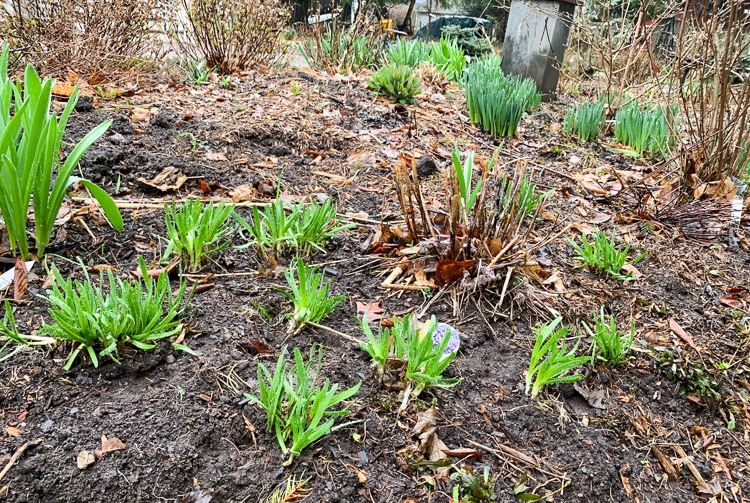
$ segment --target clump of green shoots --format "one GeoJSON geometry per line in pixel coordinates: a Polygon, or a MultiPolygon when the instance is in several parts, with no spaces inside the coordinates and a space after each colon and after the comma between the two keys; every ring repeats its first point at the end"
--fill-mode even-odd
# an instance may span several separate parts
{"type": "Polygon", "coordinates": [[[208,68],[205,59],[197,60],[189,57],[187,61],[187,66],[184,70],[188,81],[193,84],[199,86],[208,82],[212,72],[216,72],[216,68],[208,68]]]}
{"type": "Polygon", "coordinates": [[[9,301],[5,299],[5,311],[2,322],[0,320],[0,363],[11,358],[25,347],[30,346],[38,346],[55,344],[53,338],[36,335],[27,335],[19,333],[16,323],[12,307],[9,301]],[[13,350],[6,352],[11,346],[16,346],[13,350]]]}
{"type": "Polygon", "coordinates": [[[502,136],[513,136],[524,111],[530,111],[539,105],[541,98],[532,79],[522,79],[516,76],[506,77],[500,68],[501,58],[493,56],[489,56],[472,63],[466,83],[466,98],[471,122],[481,125],[483,129],[493,135],[502,136]]]}
{"type": "Polygon", "coordinates": [[[18,249],[24,260],[28,259],[29,247],[27,227],[29,208],[33,206],[33,225],[37,254],[41,258],[49,243],[61,206],[71,183],[80,182],[99,203],[108,221],[120,232],[123,227],[122,216],[112,198],[101,188],[92,182],[72,176],[79,162],[88,149],[105,133],[112,121],[105,121],[85,135],[72,149],[64,161],[59,157],[67,122],[77,103],[80,89],[76,86],[61,114],[52,112],[52,91],[54,80],[42,79],[31,65],[26,66],[23,82],[14,83],[8,76],[9,46],[5,43],[0,54],[0,214],[7,232],[10,250],[13,254],[18,249]]]}
{"type": "Polygon", "coordinates": [[[661,107],[646,109],[640,109],[636,99],[618,110],[615,119],[615,137],[622,144],[630,147],[637,153],[642,156],[647,153],[653,156],[659,154],[664,155],[670,151],[675,142],[674,125],[678,112],[677,105],[673,105],[665,109],[661,107]]]}
{"type": "Polygon", "coordinates": [[[570,329],[566,326],[554,331],[562,320],[560,316],[550,323],[539,325],[533,329],[535,340],[526,377],[526,394],[531,393],[531,399],[535,398],[544,387],[551,384],[577,381],[582,378],[582,374],[564,375],[569,371],[574,369],[591,360],[589,356],[575,356],[580,339],[576,341],[575,345],[569,350],[564,339],[570,329]]]}
{"type": "Polygon", "coordinates": [[[361,320],[361,326],[367,338],[367,342],[361,342],[360,347],[372,357],[374,367],[379,379],[383,379],[386,369],[386,363],[401,362],[404,371],[403,376],[405,389],[402,409],[406,408],[409,398],[416,398],[427,387],[451,388],[460,382],[460,378],[446,378],[441,375],[454,359],[457,352],[446,353],[450,340],[450,333],[446,332],[438,344],[433,343],[433,334],[438,326],[434,316],[426,326],[427,330],[419,331],[414,315],[410,314],[399,319],[394,319],[393,329],[379,327],[377,336],[373,334],[366,320],[361,320]]]}
{"type": "Polygon", "coordinates": [[[300,452],[323,436],[353,423],[334,425],[336,417],[349,414],[347,410],[329,410],[338,404],[354,395],[362,383],[338,393],[338,384],[331,385],[328,379],[321,385],[317,384],[323,357],[323,350],[317,345],[313,345],[306,363],[299,349],[294,348],[294,366],[289,366],[285,360],[287,348],[283,347],[273,374],[262,364],[258,364],[258,395],[246,394],[247,398],[261,407],[266,413],[268,431],[274,432],[284,455],[290,454],[283,466],[289,466],[300,452]],[[291,435],[291,446],[286,445],[291,435]]]}
{"type": "MultiPolygon", "coordinates": [[[[141,257],[140,266],[142,278],[131,281],[124,281],[115,277],[111,270],[107,270],[105,294],[105,275],[100,273],[100,285],[94,285],[83,267],[84,281],[64,279],[53,264],[49,272],[52,289],[48,291],[49,313],[55,323],[51,325],[44,325],[41,332],[57,338],[72,341],[75,346],[64,367],[67,371],[81,351],[85,350],[94,366],[98,367],[100,357],[107,356],[119,364],[117,354],[121,347],[132,346],[138,349],[147,350],[155,347],[158,340],[179,334],[184,326],[178,320],[184,313],[190,296],[187,292],[187,284],[183,279],[177,292],[173,295],[166,272],[160,274],[157,280],[151,278],[141,257]]],[[[174,345],[176,349],[189,350],[183,345],[174,345]]]]}
{"type": "Polygon", "coordinates": [[[164,204],[167,234],[167,245],[162,260],[167,261],[173,252],[181,257],[182,262],[188,272],[197,272],[203,267],[209,255],[217,253],[227,247],[230,243],[229,237],[235,232],[235,223],[230,219],[234,209],[233,205],[228,205],[223,201],[217,205],[210,203],[206,206],[198,199],[192,199],[177,207],[174,202],[164,204]]]}
{"type": "Polygon", "coordinates": [[[323,282],[323,274],[317,272],[318,268],[314,266],[308,266],[301,258],[297,258],[295,266],[285,269],[284,274],[291,291],[280,291],[293,302],[294,309],[290,317],[288,333],[298,333],[309,323],[317,324],[337,307],[346,297],[345,295],[329,297],[330,281],[323,282]]]}
{"type": "Polygon", "coordinates": [[[609,365],[617,365],[626,362],[634,340],[635,332],[635,325],[631,320],[629,335],[622,335],[617,328],[614,316],[606,317],[602,306],[598,315],[594,310],[594,331],[584,322],[583,327],[593,339],[594,343],[593,353],[595,357],[609,365]]]}
{"type": "Polygon", "coordinates": [[[409,103],[413,102],[416,96],[422,91],[420,81],[414,74],[413,69],[408,66],[403,65],[387,64],[374,73],[368,82],[368,86],[376,94],[387,97],[395,102],[402,103],[409,103]]]}
{"type": "Polygon", "coordinates": [[[252,238],[247,246],[256,244],[263,255],[274,256],[286,250],[290,250],[306,256],[314,251],[325,253],[323,246],[341,231],[351,228],[353,224],[343,224],[342,219],[337,216],[335,205],[328,199],[323,204],[319,204],[313,200],[307,205],[303,203],[291,204],[286,208],[281,198],[277,198],[260,211],[257,206],[253,207],[253,217],[251,223],[237,215],[236,217],[242,227],[248,231],[252,238]]]}
{"type": "Polygon", "coordinates": [[[584,142],[598,138],[604,120],[603,111],[607,101],[600,99],[596,102],[586,102],[571,106],[567,109],[564,119],[563,128],[566,133],[577,136],[580,140],[584,142]]]}
{"type": "Polygon", "coordinates": [[[631,262],[627,262],[628,246],[621,250],[616,246],[615,239],[615,231],[612,232],[611,238],[607,238],[605,231],[598,231],[593,234],[593,242],[589,242],[584,232],[581,237],[582,243],[582,247],[569,238],[568,242],[577,254],[574,259],[583,261],[583,267],[587,266],[591,269],[600,270],[621,281],[635,280],[635,278],[630,271],[625,276],[620,272],[626,264],[634,264],[646,257],[647,253],[644,253],[631,262]]]}
{"type": "Polygon", "coordinates": [[[400,38],[387,49],[386,58],[389,62],[399,66],[407,66],[410,68],[415,69],[423,62],[428,60],[430,56],[430,44],[424,42],[420,40],[413,40],[400,38]]]}
{"type": "Polygon", "coordinates": [[[374,35],[370,33],[360,33],[356,23],[347,27],[335,20],[331,23],[327,23],[324,29],[313,30],[312,37],[305,42],[297,44],[298,49],[310,67],[319,70],[334,72],[358,72],[365,68],[374,68],[381,59],[382,54],[374,35]]]}
{"type": "Polygon", "coordinates": [[[436,68],[439,73],[443,75],[449,80],[457,82],[463,79],[467,61],[464,51],[460,48],[455,40],[443,39],[431,44],[430,49],[429,62],[436,68]]]}

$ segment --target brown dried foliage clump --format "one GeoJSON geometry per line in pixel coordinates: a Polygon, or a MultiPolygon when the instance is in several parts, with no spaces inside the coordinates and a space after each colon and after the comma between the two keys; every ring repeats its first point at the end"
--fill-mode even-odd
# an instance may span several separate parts
{"type": "Polygon", "coordinates": [[[0,10],[0,32],[19,56],[18,61],[24,64],[32,64],[45,75],[64,76],[67,70],[72,70],[85,78],[110,76],[114,71],[134,66],[140,58],[156,57],[151,28],[160,18],[160,3],[149,0],[100,0],[93,2],[89,0],[14,0],[6,3],[5,8],[0,10]]]}
{"type": "Polygon", "coordinates": [[[175,28],[185,28],[173,30],[173,39],[185,55],[195,60],[205,60],[207,67],[214,68],[224,75],[272,63],[281,58],[284,51],[279,37],[288,25],[289,13],[288,7],[280,0],[181,0],[186,13],[186,23],[174,23],[175,28]]]}

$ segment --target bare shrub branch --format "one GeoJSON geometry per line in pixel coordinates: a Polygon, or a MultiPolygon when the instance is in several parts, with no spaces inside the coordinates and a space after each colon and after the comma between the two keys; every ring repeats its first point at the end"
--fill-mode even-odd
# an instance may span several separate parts
{"type": "Polygon", "coordinates": [[[155,45],[152,37],[151,26],[161,18],[162,7],[160,3],[147,0],[102,0],[93,2],[88,0],[10,0],[0,12],[0,33],[4,33],[11,45],[20,54],[22,62],[32,64],[46,75],[63,76],[68,68],[86,78],[96,75],[105,76],[116,70],[131,67],[136,59],[156,56],[155,45]]]}
{"type": "Polygon", "coordinates": [[[279,37],[288,25],[289,10],[281,0],[180,0],[185,11],[185,22],[181,23],[177,20],[173,21],[172,32],[173,40],[185,56],[197,60],[205,60],[208,68],[216,68],[221,74],[229,74],[262,65],[270,64],[280,59],[284,52],[279,37]]]}

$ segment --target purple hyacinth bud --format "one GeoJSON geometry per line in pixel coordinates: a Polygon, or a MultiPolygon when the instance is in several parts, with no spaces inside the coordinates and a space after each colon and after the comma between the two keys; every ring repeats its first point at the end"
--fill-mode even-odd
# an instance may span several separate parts
{"type": "Polygon", "coordinates": [[[444,337],[448,336],[450,339],[445,350],[444,354],[448,355],[459,350],[460,338],[458,331],[450,325],[443,323],[439,323],[434,330],[432,334],[432,339],[434,347],[439,346],[443,341],[444,337]]]}

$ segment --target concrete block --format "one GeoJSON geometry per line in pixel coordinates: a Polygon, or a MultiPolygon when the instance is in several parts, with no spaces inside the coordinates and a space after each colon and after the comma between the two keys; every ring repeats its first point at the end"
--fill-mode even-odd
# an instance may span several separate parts
{"type": "Polygon", "coordinates": [[[559,76],[559,69],[562,64],[570,27],[576,7],[575,0],[513,0],[509,16],[504,42],[503,51],[502,70],[508,75],[518,75],[533,79],[544,100],[554,99],[559,76]]]}

